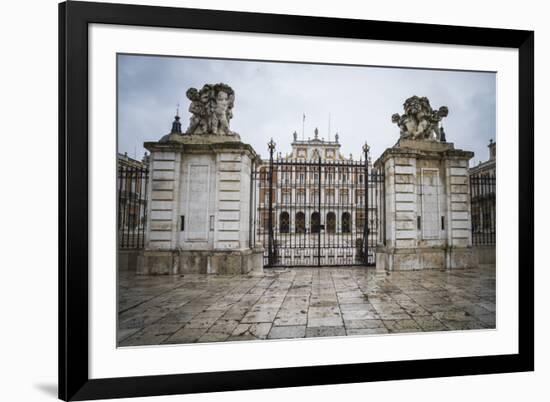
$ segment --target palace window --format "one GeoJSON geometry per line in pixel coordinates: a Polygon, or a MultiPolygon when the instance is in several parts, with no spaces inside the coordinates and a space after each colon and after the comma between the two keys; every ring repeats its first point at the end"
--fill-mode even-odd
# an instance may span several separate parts
{"type": "Polygon", "coordinates": [[[364,212],[360,211],[357,211],[356,214],[356,223],[357,229],[358,231],[362,231],[364,229],[364,225],[365,221],[364,212]]]}
{"type": "Polygon", "coordinates": [[[334,194],[334,189],[326,189],[325,192],[325,203],[329,204],[333,204],[335,203],[334,194]]]}
{"type": "Polygon", "coordinates": [[[279,232],[282,233],[289,233],[289,228],[290,224],[289,220],[289,216],[288,212],[281,212],[279,216],[279,232]]]}
{"type": "Polygon", "coordinates": [[[296,233],[305,233],[305,214],[302,212],[297,212],[295,216],[295,223],[296,227],[295,229],[296,233]]]}
{"type": "Polygon", "coordinates": [[[290,180],[290,172],[285,172],[284,177],[284,182],[285,184],[289,184],[290,180]]]}
{"type": "Polygon", "coordinates": [[[349,203],[349,199],[348,192],[346,191],[341,191],[340,194],[340,204],[347,204],[349,203]]]}
{"type": "Polygon", "coordinates": [[[311,233],[319,233],[320,229],[320,214],[317,212],[313,212],[311,215],[311,233]]]}
{"type": "Polygon", "coordinates": [[[344,212],[343,214],[342,212],[342,221],[341,219],[342,225],[342,233],[350,233],[351,231],[351,217],[349,213],[348,212],[344,212]]]}
{"type": "Polygon", "coordinates": [[[365,199],[364,193],[361,191],[356,191],[356,203],[359,205],[364,205],[365,199]]]}
{"type": "Polygon", "coordinates": [[[290,204],[291,202],[291,193],[289,192],[283,192],[282,195],[282,203],[285,204],[290,204]]]}
{"type": "Polygon", "coordinates": [[[335,233],[336,229],[336,217],[334,212],[329,212],[326,217],[327,233],[335,233]]]}

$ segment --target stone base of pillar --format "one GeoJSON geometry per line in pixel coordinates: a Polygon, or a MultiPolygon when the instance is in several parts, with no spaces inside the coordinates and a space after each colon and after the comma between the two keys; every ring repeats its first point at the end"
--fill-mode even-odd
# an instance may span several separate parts
{"type": "Polygon", "coordinates": [[[477,257],[479,264],[496,264],[496,250],[495,245],[477,245],[473,247],[477,257]]]}
{"type": "Polygon", "coordinates": [[[117,252],[117,264],[119,272],[122,271],[135,271],[137,264],[137,260],[140,254],[141,254],[141,250],[135,249],[119,249],[117,252]]]}
{"type": "Polygon", "coordinates": [[[175,260],[174,256],[176,252],[165,250],[157,251],[145,251],[138,257],[136,273],[142,275],[152,274],[152,275],[175,274],[178,272],[175,268],[175,260]]]}
{"type": "Polygon", "coordinates": [[[385,248],[377,248],[376,259],[376,269],[389,271],[398,270],[445,269],[468,268],[476,267],[478,265],[476,255],[472,248],[425,248],[407,249],[385,248]]]}
{"type": "Polygon", "coordinates": [[[254,248],[246,250],[192,250],[187,251],[172,250],[152,251],[146,250],[138,259],[138,266],[137,273],[145,275],[188,274],[192,273],[199,274],[216,274],[225,275],[248,274],[261,274],[263,271],[263,248],[254,248]]]}
{"type": "Polygon", "coordinates": [[[466,268],[473,268],[479,265],[478,257],[475,251],[471,246],[467,248],[448,248],[446,251],[446,258],[447,264],[446,264],[449,269],[466,268]]]}

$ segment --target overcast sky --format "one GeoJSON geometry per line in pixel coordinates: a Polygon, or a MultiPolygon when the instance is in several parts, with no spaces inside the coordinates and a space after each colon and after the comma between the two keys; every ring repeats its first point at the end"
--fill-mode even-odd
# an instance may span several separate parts
{"type": "Polygon", "coordinates": [[[124,55],[119,55],[118,86],[118,138],[119,152],[128,152],[128,156],[141,158],[144,152],[143,142],[158,140],[169,131],[179,102],[183,129],[187,128],[190,115],[188,111],[189,102],[184,94],[189,87],[201,88],[205,83],[226,83],[235,90],[234,117],[231,121],[231,129],[239,133],[243,142],[250,143],[263,158],[267,156],[267,143],[272,136],[282,154],[289,152],[293,131],[302,137],[302,117],[305,113],[305,138],[312,137],[316,126],[319,130],[319,137],[334,139],[335,132],[339,134],[342,152],[347,156],[351,153],[358,159],[364,142],[370,143],[373,162],[386,148],[394,145],[399,136],[399,128],[390,122],[392,113],[403,113],[402,105],[405,99],[413,95],[428,97],[434,110],[445,104],[449,109],[449,115],[443,122],[448,142],[454,142],[456,148],[475,151],[475,163],[488,159],[487,145],[490,139],[496,140],[496,73],[406,69],[374,67],[287,63],[124,55]],[[329,134],[329,113],[331,130],[329,134]]]}

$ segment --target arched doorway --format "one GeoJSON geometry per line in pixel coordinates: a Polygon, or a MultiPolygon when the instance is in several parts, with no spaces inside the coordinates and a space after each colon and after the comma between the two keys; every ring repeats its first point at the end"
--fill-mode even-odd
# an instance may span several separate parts
{"type": "Polygon", "coordinates": [[[313,212],[311,215],[311,233],[319,233],[320,229],[320,216],[319,212],[313,212]]]}
{"type": "Polygon", "coordinates": [[[334,212],[328,212],[326,216],[327,233],[331,233],[332,234],[336,232],[336,217],[334,212]]]}
{"type": "Polygon", "coordinates": [[[289,233],[289,228],[290,224],[289,220],[289,216],[288,212],[281,212],[279,216],[279,233],[289,233]]]}
{"type": "Polygon", "coordinates": [[[341,226],[342,224],[342,233],[350,233],[351,231],[351,217],[349,213],[350,212],[343,212],[342,215],[341,226]]]}
{"type": "Polygon", "coordinates": [[[305,214],[302,212],[297,212],[295,216],[295,229],[296,233],[305,233],[305,214]]]}

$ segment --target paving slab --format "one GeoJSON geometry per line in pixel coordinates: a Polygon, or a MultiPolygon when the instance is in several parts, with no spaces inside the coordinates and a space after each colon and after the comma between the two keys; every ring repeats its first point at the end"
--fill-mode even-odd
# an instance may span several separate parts
{"type": "Polygon", "coordinates": [[[268,335],[268,339],[284,339],[303,338],[306,333],[306,325],[299,325],[297,326],[273,326],[270,331],[268,335]]]}
{"type": "Polygon", "coordinates": [[[307,337],[327,337],[342,336],[346,335],[345,327],[336,327],[307,327],[305,335],[307,337]]]}

